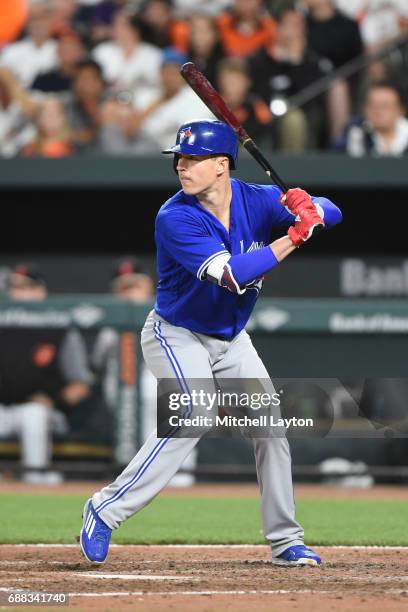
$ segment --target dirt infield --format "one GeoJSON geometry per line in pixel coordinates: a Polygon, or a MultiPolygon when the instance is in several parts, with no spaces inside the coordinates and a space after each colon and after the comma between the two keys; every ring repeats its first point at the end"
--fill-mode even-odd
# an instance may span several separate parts
{"type": "MultiPolygon", "coordinates": [[[[321,485],[301,484],[294,487],[296,498],[365,499],[370,500],[386,499],[395,500],[399,499],[408,501],[408,494],[406,486],[377,486],[370,488],[346,488],[321,485]]],[[[188,488],[176,488],[168,487],[161,492],[161,496],[172,495],[203,497],[225,496],[232,497],[259,497],[259,489],[256,483],[233,484],[229,483],[214,483],[208,484],[200,483],[188,488]]],[[[97,481],[69,482],[56,486],[32,486],[12,480],[0,482],[0,494],[11,493],[17,493],[32,494],[43,493],[56,495],[61,494],[81,494],[88,496],[103,487],[106,483],[97,481]]]]}
{"type": "Polygon", "coordinates": [[[318,548],[326,562],[321,568],[278,568],[269,562],[269,547],[262,546],[112,546],[107,563],[101,567],[91,566],[85,562],[76,546],[16,546],[2,545],[0,549],[1,600],[4,606],[5,589],[21,589],[70,593],[69,608],[81,610],[118,611],[135,609],[141,612],[162,611],[202,612],[225,611],[238,612],[279,610],[349,611],[353,610],[377,612],[406,610],[408,605],[408,549],[318,548]]]}
{"type": "MultiPolygon", "coordinates": [[[[408,609],[408,548],[317,547],[325,562],[320,568],[280,568],[270,564],[270,550],[264,546],[112,546],[107,563],[101,567],[90,566],[83,558],[77,545],[67,545],[0,545],[0,610],[10,590],[19,589],[33,591],[70,593],[69,608],[77,610],[161,612],[279,612],[312,610],[316,612],[341,611],[382,612],[386,609],[397,612],[408,609]]],[[[377,499],[407,499],[406,487],[379,487],[363,490],[301,485],[295,487],[297,499],[311,497],[377,499]]],[[[169,489],[162,494],[205,496],[259,496],[256,484],[230,485],[196,485],[191,489],[169,489]]],[[[69,483],[57,488],[44,488],[44,492],[56,494],[78,493],[88,495],[102,483],[69,483]]],[[[4,481],[0,487],[2,493],[38,493],[43,489],[4,481]]],[[[54,611],[65,607],[34,608],[54,611]]]]}

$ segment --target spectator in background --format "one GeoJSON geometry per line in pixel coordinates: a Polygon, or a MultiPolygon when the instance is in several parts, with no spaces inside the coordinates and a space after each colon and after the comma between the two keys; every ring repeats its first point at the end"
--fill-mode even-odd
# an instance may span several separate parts
{"type": "MultiPolygon", "coordinates": [[[[63,411],[69,412],[80,404],[90,393],[91,374],[88,368],[86,351],[81,337],[77,331],[73,329],[66,331],[47,329],[1,329],[0,334],[0,437],[18,436],[21,443],[23,478],[26,482],[33,484],[58,484],[63,479],[60,473],[50,470],[50,438],[52,432],[66,433],[68,426],[63,411]]],[[[14,267],[10,274],[8,290],[8,297],[12,300],[23,302],[30,301],[40,302],[47,298],[47,289],[44,277],[33,264],[22,264],[14,267]]]]}
{"type": "Polygon", "coordinates": [[[37,123],[37,136],[21,150],[22,156],[36,156],[54,158],[68,156],[73,153],[73,147],[69,128],[66,118],[62,101],[54,97],[48,97],[41,105],[38,116],[37,123]]]}
{"type": "Polygon", "coordinates": [[[175,20],[172,11],[172,0],[147,0],[142,10],[141,17],[144,22],[148,27],[146,38],[152,44],[160,48],[175,47],[184,53],[186,49],[188,34],[188,26],[185,20],[175,20]]]}
{"type": "Polygon", "coordinates": [[[225,56],[220,40],[219,32],[214,19],[208,15],[200,14],[193,14],[189,20],[189,29],[188,44],[186,49],[188,57],[191,59],[211,83],[215,86],[217,85],[217,65],[225,56]]]}
{"type": "MultiPolygon", "coordinates": [[[[408,30],[408,2],[404,0],[336,0],[336,6],[348,16],[358,21],[365,49],[369,53],[375,53],[385,46],[391,43],[408,30]]],[[[403,78],[404,67],[399,56],[395,54],[383,60],[370,64],[367,69],[368,75],[370,81],[389,79],[391,75],[395,77],[403,78]]]]}
{"type": "Polygon", "coordinates": [[[31,130],[28,138],[11,140],[6,151],[11,150],[14,154],[21,150],[26,155],[43,155],[57,156],[68,155],[75,151],[80,153],[92,151],[96,145],[98,139],[100,123],[100,110],[104,95],[105,86],[103,81],[101,68],[93,60],[85,60],[76,65],[72,89],[61,101],[55,97],[50,100],[46,97],[39,99],[23,90],[11,73],[5,69],[0,68],[0,79],[7,87],[11,97],[21,110],[22,115],[26,117],[26,123],[30,120],[31,130]],[[33,126],[37,125],[36,138],[34,135],[33,126]]]}
{"type": "Polygon", "coordinates": [[[117,93],[126,91],[134,100],[134,104],[139,107],[144,105],[155,97],[159,89],[159,78],[161,58],[161,51],[152,45],[142,41],[143,23],[138,17],[131,17],[125,11],[121,11],[114,17],[113,28],[113,41],[102,43],[94,49],[93,56],[102,68],[105,80],[110,84],[117,93]]]}
{"type": "Polygon", "coordinates": [[[128,0],[101,0],[97,2],[91,1],[81,3],[78,12],[78,20],[82,23],[81,31],[81,35],[86,38],[89,47],[93,47],[97,44],[108,41],[112,38],[112,26],[115,14],[128,5],[128,0]]]}
{"type": "Polygon", "coordinates": [[[226,58],[219,63],[218,68],[218,79],[219,90],[223,98],[234,113],[239,121],[252,137],[259,139],[270,136],[270,128],[272,120],[272,115],[268,106],[261,97],[249,93],[252,86],[252,82],[245,62],[240,58],[226,58]]]}
{"type": "Polygon", "coordinates": [[[77,65],[76,72],[74,78],[72,92],[65,101],[65,112],[71,132],[71,141],[77,152],[87,152],[92,151],[97,144],[99,133],[101,118],[101,109],[104,98],[105,90],[105,84],[100,66],[95,62],[91,60],[84,60],[77,65]]]}
{"type": "MultiPolygon", "coordinates": [[[[338,11],[333,0],[304,0],[309,12],[307,16],[308,40],[310,48],[319,55],[330,60],[334,68],[338,68],[361,55],[364,51],[358,24],[338,11]]],[[[342,132],[350,119],[353,100],[357,83],[354,77],[346,81],[336,80],[329,91],[328,106],[330,133],[331,139],[335,140],[342,132]]]]}
{"type": "Polygon", "coordinates": [[[378,156],[400,156],[408,153],[408,120],[404,117],[405,112],[400,92],[391,84],[385,82],[371,85],[368,90],[362,117],[350,123],[347,127],[342,137],[336,144],[336,149],[344,151],[353,156],[371,155],[378,156]]]}
{"type": "Polygon", "coordinates": [[[264,46],[272,44],[276,36],[276,22],[266,11],[264,7],[264,0],[234,0],[231,10],[220,15],[217,21],[220,32],[221,42],[227,55],[246,57],[264,46]]]}
{"type": "Polygon", "coordinates": [[[363,42],[368,51],[374,51],[394,40],[404,32],[408,27],[408,3],[404,0],[335,0],[336,7],[349,17],[356,20],[359,24],[363,42]]]}
{"type": "Polygon", "coordinates": [[[57,46],[55,41],[51,39],[51,24],[52,12],[50,4],[47,0],[39,0],[33,4],[30,4],[27,26],[28,36],[21,40],[13,43],[5,47],[0,55],[0,65],[10,69],[19,80],[24,87],[29,87],[37,76],[56,67],[58,61],[57,54],[57,46]]]}
{"type": "MultiPolygon", "coordinates": [[[[118,300],[140,305],[152,303],[154,298],[154,286],[152,277],[146,272],[138,259],[133,257],[125,257],[117,262],[113,271],[111,283],[111,292],[118,300]]],[[[91,360],[94,368],[104,383],[105,395],[107,403],[114,411],[116,394],[112,383],[116,378],[118,345],[119,339],[117,330],[108,327],[101,330],[95,342],[91,360]]],[[[141,444],[155,430],[157,417],[157,402],[156,379],[142,361],[140,365],[140,402],[139,406],[141,427],[141,444]]],[[[194,484],[195,478],[193,474],[197,461],[197,449],[184,461],[180,471],[170,481],[169,486],[185,487],[194,484]]]]}
{"type": "Polygon", "coordinates": [[[62,36],[81,29],[80,14],[78,4],[78,0],[52,0],[52,8],[51,31],[53,37],[58,38],[62,36]]]}
{"type": "Polygon", "coordinates": [[[101,133],[101,147],[104,152],[114,154],[137,154],[156,153],[171,145],[174,140],[174,133],[182,122],[186,120],[186,114],[192,117],[214,117],[198,97],[186,83],[180,74],[180,67],[188,59],[174,49],[170,48],[163,51],[160,74],[161,78],[161,90],[158,97],[140,111],[116,101],[109,101],[105,103],[102,117],[103,127],[101,133]]]}
{"type": "Polygon", "coordinates": [[[322,57],[329,59],[334,67],[337,68],[354,59],[363,53],[363,46],[358,24],[355,20],[351,19],[336,9],[334,0],[304,0],[308,10],[307,20],[308,32],[308,39],[310,48],[322,57]]]}
{"type": "Polygon", "coordinates": [[[31,85],[31,89],[48,93],[57,93],[69,91],[71,88],[77,65],[81,61],[85,58],[85,49],[81,40],[77,34],[70,32],[60,36],[57,43],[58,65],[53,69],[37,76],[31,85]]]}
{"type": "Polygon", "coordinates": [[[17,81],[13,74],[4,68],[0,68],[0,157],[14,157],[27,144],[32,141],[36,134],[35,124],[31,121],[38,109],[38,106],[30,101],[26,93],[17,81]]]}
{"type": "MultiPolygon", "coordinates": [[[[273,109],[277,102],[284,102],[326,74],[330,68],[330,63],[308,49],[304,16],[292,10],[285,10],[280,17],[276,42],[259,51],[249,59],[250,73],[254,82],[254,91],[273,109]]],[[[322,146],[328,139],[325,133],[326,121],[325,98],[321,96],[307,104],[303,108],[290,110],[275,122],[274,139],[278,148],[285,151],[302,151],[308,148],[322,146]]]]}

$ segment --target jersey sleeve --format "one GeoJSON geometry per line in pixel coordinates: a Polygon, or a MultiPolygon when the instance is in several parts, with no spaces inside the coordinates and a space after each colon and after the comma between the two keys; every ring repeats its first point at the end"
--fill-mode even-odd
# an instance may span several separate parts
{"type": "Polygon", "coordinates": [[[332,227],[336,225],[342,221],[342,212],[332,201],[325,197],[320,197],[312,196],[312,199],[315,204],[320,215],[324,221],[326,229],[332,227]]]}
{"type": "Polygon", "coordinates": [[[280,188],[274,185],[260,185],[262,197],[264,203],[267,219],[267,221],[270,225],[271,230],[280,229],[286,231],[295,221],[295,216],[291,213],[279,202],[279,198],[282,192],[280,188]]]}
{"type": "Polygon", "coordinates": [[[218,257],[229,258],[230,254],[224,243],[210,235],[199,219],[185,211],[181,213],[173,211],[161,213],[157,216],[155,234],[157,246],[162,248],[175,259],[175,261],[199,279],[204,281],[204,274],[208,266],[218,257]]]}
{"type": "MultiPolygon", "coordinates": [[[[286,231],[289,227],[295,223],[296,217],[279,202],[279,198],[282,192],[281,189],[273,185],[262,185],[263,197],[271,225],[271,229],[281,229],[286,231]]],[[[313,202],[316,206],[319,213],[325,223],[327,229],[341,222],[342,216],[340,209],[332,202],[328,198],[324,197],[311,196],[313,202]]]]}

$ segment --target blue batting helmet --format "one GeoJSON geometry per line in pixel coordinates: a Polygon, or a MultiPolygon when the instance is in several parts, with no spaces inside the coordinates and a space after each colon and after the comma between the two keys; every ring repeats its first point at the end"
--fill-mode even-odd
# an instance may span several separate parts
{"type": "Polygon", "coordinates": [[[233,170],[236,168],[238,156],[238,139],[233,129],[227,124],[218,120],[194,120],[183,124],[179,129],[175,146],[161,152],[168,154],[174,153],[174,166],[176,169],[179,154],[190,155],[206,155],[217,154],[229,156],[230,162],[230,166],[233,170]]]}

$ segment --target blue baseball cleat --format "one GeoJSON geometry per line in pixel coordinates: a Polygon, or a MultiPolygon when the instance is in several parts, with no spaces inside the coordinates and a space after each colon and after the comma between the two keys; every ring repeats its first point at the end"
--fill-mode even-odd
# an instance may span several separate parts
{"type": "Polygon", "coordinates": [[[316,566],[321,565],[322,561],[318,554],[304,545],[295,545],[288,548],[278,556],[272,558],[272,563],[276,565],[285,566],[316,566]]]}
{"type": "Polygon", "coordinates": [[[112,531],[102,520],[94,510],[91,499],[89,499],[85,505],[83,513],[83,526],[80,533],[80,545],[82,553],[89,562],[93,564],[101,564],[105,563],[108,554],[111,535],[112,531]]]}

